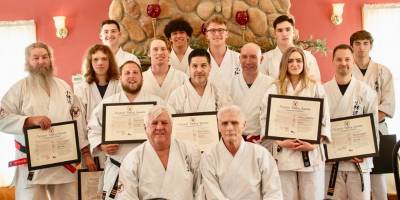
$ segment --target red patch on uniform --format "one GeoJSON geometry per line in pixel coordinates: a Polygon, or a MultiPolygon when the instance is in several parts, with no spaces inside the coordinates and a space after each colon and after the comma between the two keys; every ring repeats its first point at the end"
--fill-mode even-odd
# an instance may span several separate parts
{"type": "Polygon", "coordinates": [[[5,117],[9,114],[7,112],[4,108],[0,107],[0,119],[6,118],[5,117]]]}
{"type": "Polygon", "coordinates": [[[73,106],[71,110],[71,114],[74,119],[78,117],[79,117],[79,116],[81,112],[81,111],[80,107],[76,106],[73,106]]]}

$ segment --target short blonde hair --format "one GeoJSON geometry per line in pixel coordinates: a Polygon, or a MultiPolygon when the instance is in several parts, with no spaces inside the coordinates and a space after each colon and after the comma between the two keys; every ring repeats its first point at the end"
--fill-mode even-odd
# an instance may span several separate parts
{"type": "Polygon", "coordinates": [[[156,105],[153,107],[145,114],[144,119],[144,123],[145,127],[148,127],[153,119],[154,119],[164,112],[167,114],[169,119],[172,125],[172,116],[170,111],[166,106],[162,105],[156,105]]]}

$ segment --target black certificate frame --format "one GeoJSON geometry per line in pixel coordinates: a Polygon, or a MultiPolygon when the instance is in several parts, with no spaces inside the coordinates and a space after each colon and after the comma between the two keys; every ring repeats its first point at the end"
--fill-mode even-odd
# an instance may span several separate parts
{"type": "Polygon", "coordinates": [[[268,97],[267,113],[266,120],[265,137],[268,139],[278,140],[293,139],[300,139],[300,140],[308,142],[312,144],[320,144],[321,138],[321,132],[322,122],[324,103],[324,99],[320,98],[304,97],[296,96],[282,95],[270,94],[268,97]],[[317,138],[313,140],[297,138],[293,137],[291,138],[287,137],[283,137],[272,135],[270,135],[269,130],[270,124],[269,126],[271,115],[271,113],[270,113],[272,101],[272,100],[276,99],[285,99],[301,101],[309,101],[317,103],[319,103],[319,110],[315,113],[319,115],[318,120],[318,130],[316,134],[317,138]]]}
{"type": "Polygon", "coordinates": [[[95,171],[89,171],[89,169],[79,169],[78,172],[78,200],[85,200],[82,197],[82,173],[88,173],[99,172],[103,172],[104,174],[104,169],[101,168],[95,171]]]}
{"type": "Polygon", "coordinates": [[[54,123],[52,123],[50,128],[56,126],[67,125],[69,124],[74,126],[74,132],[76,152],[76,159],[61,161],[63,162],[57,162],[36,166],[32,166],[30,148],[29,141],[29,137],[33,136],[29,136],[29,131],[32,130],[37,129],[41,129],[40,126],[35,126],[27,128],[23,128],[24,136],[27,150],[26,154],[27,154],[28,163],[28,167],[29,171],[59,166],[62,166],[66,164],[76,163],[80,163],[81,161],[81,155],[79,145],[79,140],[77,128],[77,122],[75,120],[69,121],[54,123]]]}
{"type": "Polygon", "coordinates": [[[121,103],[107,103],[103,104],[102,123],[102,144],[118,144],[137,143],[141,143],[147,140],[147,138],[131,140],[117,140],[107,141],[105,140],[106,132],[105,134],[106,122],[106,111],[107,107],[120,106],[126,106],[145,105],[157,105],[157,102],[155,101],[148,101],[146,102],[139,102],[121,103]]]}
{"type": "Polygon", "coordinates": [[[344,157],[332,159],[329,158],[329,153],[327,148],[327,144],[324,144],[324,152],[326,156],[326,162],[330,162],[343,161],[351,159],[355,157],[360,158],[365,158],[378,156],[379,154],[377,142],[376,131],[375,125],[374,118],[372,113],[368,113],[366,114],[358,115],[331,119],[331,122],[347,120],[351,120],[353,119],[369,117],[371,119],[369,120],[371,124],[372,130],[370,133],[373,134],[374,146],[375,153],[369,153],[363,154],[351,155],[344,157]]]}
{"type": "Polygon", "coordinates": [[[217,128],[218,134],[218,138],[221,139],[221,134],[218,128],[218,122],[217,111],[209,111],[207,112],[200,112],[184,113],[176,114],[172,114],[172,118],[187,117],[193,116],[210,115],[214,115],[217,121],[217,128]]]}

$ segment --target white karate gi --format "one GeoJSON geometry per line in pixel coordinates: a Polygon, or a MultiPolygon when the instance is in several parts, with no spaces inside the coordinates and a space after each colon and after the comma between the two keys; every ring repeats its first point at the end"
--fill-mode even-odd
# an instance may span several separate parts
{"type": "Polygon", "coordinates": [[[163,198],[173,200],[190,200],[194,199],[199,188],[200,180],[199,165],[201,152],[188,144],[172,138],[168,160],[167,168],[165,169],[160,160],[156,152],[149,142],[147,141],[127,154],[121,166],[119,179],[119,183],[123,189],[118,194],[118,199],[123,200],[135,200],[144,199],[163,198]]]}
{"type": "MultiPolygon", "coordinates": [[[[281,51],[277,46],[275,49],[269,51],[264,53],[263,56],[264,57],[259,69],[263,73],[268,75],[276,79],[279,77],[279,72],[280,64],[282,57],[283,53],[281,51]]],[[[312,77],[314,79],[319,82],[321,80],[319,67],[317,62],[314,56],[309,51],[305,50],[303,50],[309,71],[309,73],[312,77]]]]}
{"type": "Polygon", "coordinates": [[[171,51],[169,57],[169,65],[175,68],[176,69],[181,71],[188,75],[189,75],[189,64],[188,59],[189,55],[193,50],[189,45],[181,61],[179,59],[175,53],[173,49],[171,51]]]}
{"type": "Polygon", "coordinates": [[[140,65],[140,60],[133,54],[125,51],[120,47],[117,52],[114,56],[118,66],[119,67],[127,61],[130,60],[135,62],[140,65]]]}
{"type": "Polygon", "coordinates": [[[250,88],[249,88],[244,79],[242,73],[240,75],[234,78],[231,84],[230,95],[232,97],[234,104],[240,107],[246,118],[246,128],[243,133],[243,135],[260,135],[261,130],[260,123],[260,105],[265,93],[274,81],[274,79],[262,73],[258,73],[257,77],[253,83],[250,88]]]}
{"type": "MultiPolygon", "coordinates": [[[[130,102],[126,95],[124,90],[105,99],[97,106],[93,112],[88,125],[88,136],[90,144],[92,155],[97,156],[100,151],[100,146],[102,139],[102,129],[103,107],[103,103],[125,103],[130,102]]],[[[113,164],[110,159],[111,158],[121,163],[127,153],[140,144],[133,143],[131,144],[119,144],[119,149],[115,154],[111,155],[105,154],[107,155],[107,159],[105,163],[104,174],[104,179],[103,192],[106,191],[106,199],[111,199],[110,194],[118,175],[119,167],[113,164]]],[[[140,91],[138,95],[133,102],[141,102],[156,101],[158,105],[165,105],[165,102],[160,98],[154,95],[152,95],[144,91],[140,91]]]]}
{"type": "MultiPolygon", "coordinates": [[[[262,144],[268,148],[277,162],[278,167],[281,180],[282,188],[285,188],[284,199],[297,199],[318,200],[323,199],[324,183],[324,165],[325,157],[324,157],[322,144],[318,145],[314,145],[315,149],[308,152],[310,163],[310,167],[305,167],[301,151],[297,151],[286,148],[279,148],[276,143],[269,139],[263,139],[262,144]]],[[[287,78],[288,84],[286,95],[305,97],[320,98],[324,99],[323,105],[324,105],[322,117],[321,135],[325,136],[331,142],[330,122],[328,100],[323,87],[320,83],[316,83],[307,88],[300,90],[302,82],[298,83],[295,89],[287,78]]],[[[274,83],[264,95],[261,106],[260,122],[261,126],[261,136],[265,135],[266,118],[268,101],[269,94],[278,94],[278,86],[274,83]]]]}
{"type": "MultiPolygon", "coordinates": [[[[384,66],[380,64],[375,62],[371,58],[364,76],[358,66],[353,66],[352,73],[356,79],[358,79],[366,83],[373,89],[376,91],[378,98],[378,110],[384,112],[388,117],[392,118],[394,114],[395,108],[395,96],[394,91],[393,78],[391,73],[389,69],[384,66]]],[[[387,194],[386,179],[383,174],[371,174],[371,178],[372,200],[383,200],[387,199],[387,194]]],[[[380,122],[379,125],[379,131],[384,135],[389,135],[386,122],[380,122]]]]}
{"type": "Polygon", "coordinates": [[[229,49],[227,49],[223,59],[221,63],[221,65],[218,65],[213,57],[208,48],[208,52],[210,53],[211,57],[211,69],[208,80],[213,84],[223,91],[229,91],[230,87],[229,85],[234,77],[239,75],[241,71],[240,63],[239,58],[240,54],[236,52],[229,49]]]}
{"type": "MultiPolygon", "coordinates": [[[[324,87],[328,97],[331,119],[369,113],[373,113],[375,122],[377,125],[377,97],[375,92],[366,84],[352,77],[348,87],[344,95],[343,96],[335,79],[335,78],[325,83],[324,87]]],[[[373,167],[372,158],[364,158],[364,161],[360,165],[364,179],[364,192],[361,191],[361,185],[360,176],[356,168],[355,164],[349,161],[343,161],[339,162],[339,167],[333,199],[349,198],[350,199],[370,199],[370,194],[371,188],[369,179],[370,179],[369,173],[373,167]],[[350,177],[356,178],[357,181],[350,180],[350,177]]],[[[326,166],[326,191],[327,191],[332,165],[332,163],[327,163],[326,166]]],[[[378,132],[376,137],[379,138],[378,132]]]]}
{"type": "Polygon", "coordinates": [[[216,87],[212,84],[208,82],[207,83],[203,96],[199,96],[188,78],[184,84],[177,88],[173,91],[168,99],[168,104],[173,107],[176,113],[187,113],[200,112],[215,111],[224,106],[232,104],[232,99],[228,95],[221,91],[216,87]]]}
{"type": "MultiPolygon", "coordinates": [[[[23,126],[27,117],[40,115],[47,116],[53,123],[76,120],[77,124],[80,148],[87,146],[88,142],[85,138],[83,133],[86,126],[81,110],[81,104],[78,99],[73,93],[69,85],[62,80],[55,77],[49,82],[50,90],[50,97],[46,92],[33,77],[29,76],[15,83],[2,98],[0,110],[0,131],[7,133],[14,134],[16,142],[17,141],[26,147],[23,131],[23,126]]],[[[46,168],[33,171],[34,175],[31,181],[27,180],[28,174],[28,168],[26,164],[17,166],[16,173],[14,180],[16,184],[16,200],[29,199],[41,199],[45,193],[47,188],[51,188],[50,194],[52,199],[77,199],[77,189],[75,186],[77,179],[76,173],[72,173],[62,166],[46,168]]],[[[27,158],[26,154],[16,150],[16,159],[27,158]]]]}
{"type": "Polygon", "coordinates": [[[161,86],[159,85],[150,68],[145,72],[143,74],[143,85],[142,90],[154,95],[161,97],[163,100],[167,100],[172,91],[178,87],[184,84],[184,82],[189,78],[186,74],[181,71],[177,70],[172,67],[169,67],[169,69],[161,86]]]}
{"type": "Polygon", "coordinates": [[[278,170],[274,160],[268,151],[264,148],[256,144],[246,142],[242,139],[239,149],[234,156],[228,151],[222,140],[208,151],[204,152],[202,156],[200,167],[203,179],[204,190],[207,200],[242,200],[246,199],[257,200],[278,200],[282,199],[282,194],[278,170]]]}

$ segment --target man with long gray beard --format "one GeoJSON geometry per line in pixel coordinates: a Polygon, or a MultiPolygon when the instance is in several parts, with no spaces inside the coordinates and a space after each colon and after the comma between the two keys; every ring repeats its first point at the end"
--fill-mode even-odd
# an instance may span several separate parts
{"type": "Polygon", "coordinates": [[[80,145],[82,154],[88,154],[88,143],[83,136],[83,131],[85,127],[85,123],[81,113],[81,105],[78,99],[74,96],[70,87],[67,83],[53,75],[54,68],[52,58],[52,53],[47,45],[40,42],[30,44],[25,50],[26,70],[30,74],[12,86],[2,99],[0,109],[0,131],[15,135],[16,151],[16,160],[9,163],[12,166],[17,166],[15,178],[16,189],[15,191],[17,200],[38,200],[47,199],[51,200],[64,199],[69,199],[73,200],[77,199],[77,189],[76,185],[77,177],[73,168],[68,169],[62,166],[53,167],[29,171],[26,162],[26,152],[23,128],[27,128],[35,126],[39,126],[43,129],[49,129],[52,123],[75,120],[77,121],[77,125],[80,145]]]}
{"type": "Polygon", "coordinates": [[[158,105],[165,105],[164,101],[159,97],[148,93],[142,90],[143,78],[139,64],[132,61],[126,61],[120,68],[120,80],[122,88],[122,91],[104,99],[94,110],[88,124],[88,136],[91,151],[94,156],[98,155],[101,150],[106,154],[107,158],[105,165],[103,181],[104,181],[103,189],[103,199],[109,200],[114,199],[118,188],[118,176],[120,164],[128,152],[129,152],[141,143],[111,144],[102,144],[102,133],[103,111],[103,104],[108,103],[117,103],[140,102],[156,101],[158,105]]]}

